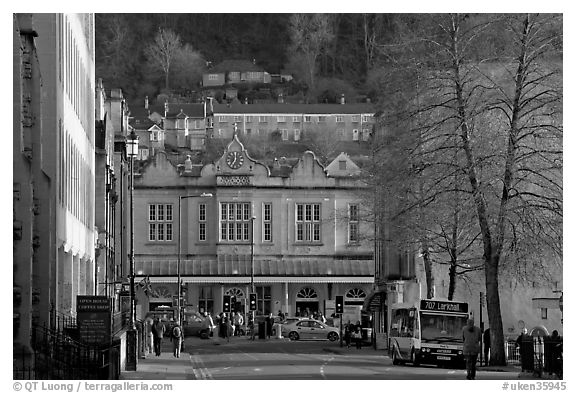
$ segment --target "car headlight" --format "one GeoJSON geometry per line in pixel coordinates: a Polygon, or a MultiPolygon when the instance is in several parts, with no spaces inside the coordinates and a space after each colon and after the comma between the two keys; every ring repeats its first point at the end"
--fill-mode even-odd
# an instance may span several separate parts
{"type": "Polygon", "coordinates": [[[458,354],[461,355],[463,354],[463,351],[458,351],[458,354]]]}

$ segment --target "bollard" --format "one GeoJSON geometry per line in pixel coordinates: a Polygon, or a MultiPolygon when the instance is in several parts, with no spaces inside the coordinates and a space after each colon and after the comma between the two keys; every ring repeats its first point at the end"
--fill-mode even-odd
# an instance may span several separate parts
{"type": "Polygon", "coordinates": [[[281,339],[283,338],[282,334],[282,330],[281,325],[277,324],[275,330],[276,328],[276,337],[277,339],[281,339]]]}

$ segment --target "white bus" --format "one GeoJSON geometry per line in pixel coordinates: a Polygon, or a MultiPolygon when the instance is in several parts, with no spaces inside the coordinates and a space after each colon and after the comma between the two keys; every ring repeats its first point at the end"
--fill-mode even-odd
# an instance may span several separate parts
{"type": "Polygon", "coordinates": [[[423,364],[449,365],[453,367],[464,367],[462,330],[466,323],[469,316],[467,303],[444,300],[428,299],[410,303],[403,303],[391,305],[391,319],[389,333],[389,353],[393,360],[393,364],[397,364],[409,362],[416,366],[423,364]]]}

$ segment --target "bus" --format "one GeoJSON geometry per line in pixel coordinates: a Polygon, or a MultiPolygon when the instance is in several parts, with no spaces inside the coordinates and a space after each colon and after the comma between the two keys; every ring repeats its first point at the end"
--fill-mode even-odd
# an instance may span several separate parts
{"type": "Polygon", "coordinates": [[[402,303],[391,305],[391,319],[389,331],[389,353],[395,365],[408,362],[415,366],[422,364],[432,364],[442,366],[449,366],[461,368],[465,366],[465,360],[463,354],[463,344],[462,329],[466,324],[469,316],[467,303],[444,300],[427,299],[409,303],[402,303]]]}

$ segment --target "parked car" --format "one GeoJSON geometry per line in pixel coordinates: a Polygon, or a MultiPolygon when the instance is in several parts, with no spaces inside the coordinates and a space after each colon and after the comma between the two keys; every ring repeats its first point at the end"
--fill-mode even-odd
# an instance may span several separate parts
{"type": "Polygon", "coordinates": [[[282,325],[282,333],[292,340],[309,339],[326,339],[333,342],[339,340],[339,332],[337,328],[331,327],[319,321],[312,319],[301,319],[303,320],[294,321],[290,323],[282,325]]]}
{"type": "Polygon", "coordinates": [[[182,323],[183,331],[185,337],[198,336],[202,338],[208,338],[210,330],[209,331],[208,321],[200,313],[196,312],[185,312],[182,323]]]}

